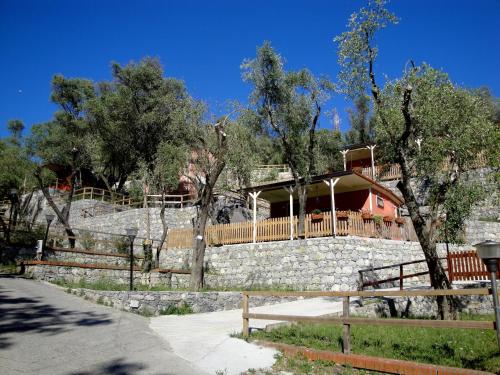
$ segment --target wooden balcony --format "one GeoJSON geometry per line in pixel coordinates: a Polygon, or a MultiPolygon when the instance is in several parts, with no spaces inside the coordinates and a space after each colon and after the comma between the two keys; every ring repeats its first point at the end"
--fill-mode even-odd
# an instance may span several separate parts
{"type": "MultiPolygon", "coordinates": [[[[375,166],[375,180],[382,181],[395,180],[401,178],[401,173],[399,165],[395,164],[385,165],[375,166]]],[[[372,169],[371,167],[367,167],[363,168],[359,167],[360,168],[353,168],[353,170],[371,178],[373,178],[372,169]]]]}

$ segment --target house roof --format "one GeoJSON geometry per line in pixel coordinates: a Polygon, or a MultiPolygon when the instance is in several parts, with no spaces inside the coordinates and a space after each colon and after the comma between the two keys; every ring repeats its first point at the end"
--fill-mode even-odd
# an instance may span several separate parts
{"type": "MultiPolygon", "coordinates": [[[[396,204],[401,205],[405,202],[390,190],[386,188],[374,180],[357,172],[351,171],[340,171],[312,177],[311,181],[308,185],[308,197],[324,196],[330,194],[329,187],[322,181],[332,179],[339,178],[338,182],[335,186],[335,193],[340,193],[367,189],[371,188],[384,194],[396,204]]],[[[264,185],[253,186],[245,189],[248,192],[252,192],[261,191],[259,197],[270,202],[270,203],[288,201],[289,199],[289,193],[283,188],[295,186],[294,179],[282,181],[264,185]]],[[[294,190],[294,198],[297,198],[297,192],[294,190]]]]}
{"type": "Polygon", "coordinates": [[[369,149],[366,147],[370,146],[374,146],[376,144],[374,143],[356,143],[358,144],[353,144],[345,146],[343,149],[345,151],[349,151],[346,156],[347,160],[359,160],[364,159],[371,158],[371,153],[369,149]]]}

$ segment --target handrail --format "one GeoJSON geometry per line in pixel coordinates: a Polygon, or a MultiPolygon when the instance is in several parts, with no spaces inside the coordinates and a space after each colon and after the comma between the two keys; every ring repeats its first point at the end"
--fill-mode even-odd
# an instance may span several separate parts
{"type": "MultiPolygon", "coordinates": [[[[399,286],[400,290],[403,290],[404,284],[404,280],[409,278],[421,276],[429,274],[429,271],[416,272],[416,273],[404,275],[404,271],[403,267],[406,265],[416,264],[426,262],[426,259],[421,260],[409,261],[386,266],[375,267],[358,270],[360,278],[360,289],[362,290],[366,287],[371,286],[375,287],[385,283],[399,280],[399,286]],[[399,276],[387,278],[386,279],[370,281],[364,281],[363,273],[370,272],[387,269],[391,269],[392,268],[399,268],[399,276]]],[[[447,259],[446,257],[442,257],[438,260],[443,260],[447,259]]]]}

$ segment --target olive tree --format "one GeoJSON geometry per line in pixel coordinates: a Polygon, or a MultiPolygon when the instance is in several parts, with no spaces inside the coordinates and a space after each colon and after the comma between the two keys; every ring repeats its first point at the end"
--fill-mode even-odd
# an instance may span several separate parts
{"type": "MultiPolygon", "coordinates": [[[[339,78],[343,92],[352,97],[369,90],[375,110],[377,143],[381,149],[386,161],[398,164],[401,170],[401,178],[397,186],[403,197],[427,263],[432,286],[436,289],[447,289],[451,286],[440,260],[436,246],[441,228],[445,228],[450,241],[456,240],[465,218],[470,214],[472,204],[480,198],[480,187],[468,180],[466,171],[473,166],[478,154],[485,152],[490,158],[490,163],[498,166],[498,129],[493,126],[489,105],[481,96],[454,84],[446,74],[425,64],[417,67],[411,60],[406,66],[402,77],[379,84],[375,70],[375,63],[378,52],[375,42],[375,35],[388,25],[398,23],[396,16],[386,9],[384,0],[370,2],[350,17],[348,29],[334,40],[338,43],[338,58],[342,69],[339,78]]],[[[456,317],[456,311],[454,298],[437,298],[439,314],[442,318],[456,317]]]]}
{"type": "Polygon", "coordinates": [[[284,157],[291,170],[298,196],[299,206],[299,223],[298,230],[299,234],[304,233],[304,227],[307,196],[307,185],[312,177],[318,172],[316,159],[317,137],[316,133],[323,105],[333,89],[333,84],[327,79],[314,77],[308,70],[292,71],[288,72],[284,70],[283,60],[267,41],[262,47],[258,48],[256,58],[252,60],[245,60],[242,65],[243,73],[243,79],[253,85],[253,91],[250,98],[256,112],[260,116],[262,128],[270,135],[279,139],[284,151],[284,157]]]}

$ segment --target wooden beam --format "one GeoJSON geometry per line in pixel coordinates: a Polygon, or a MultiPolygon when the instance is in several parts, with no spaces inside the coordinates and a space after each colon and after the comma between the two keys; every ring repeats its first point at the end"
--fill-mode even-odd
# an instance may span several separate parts
{"type": "Polygon", "coordinates": [[[346,324],[378,326],[400,326],[409,327],[432,328],[452,328],[475,329],[495,329],[495,323],[492,321],[472,321],[464,320],[465,321],[452,320],[411,319],[381,318],[336,317],[325,317],[303,316],[290,315],[268,314],[242,313],[243,319],[249,319],[266,320],[281,321],[298,322],[316,324],[346,324]]]}

